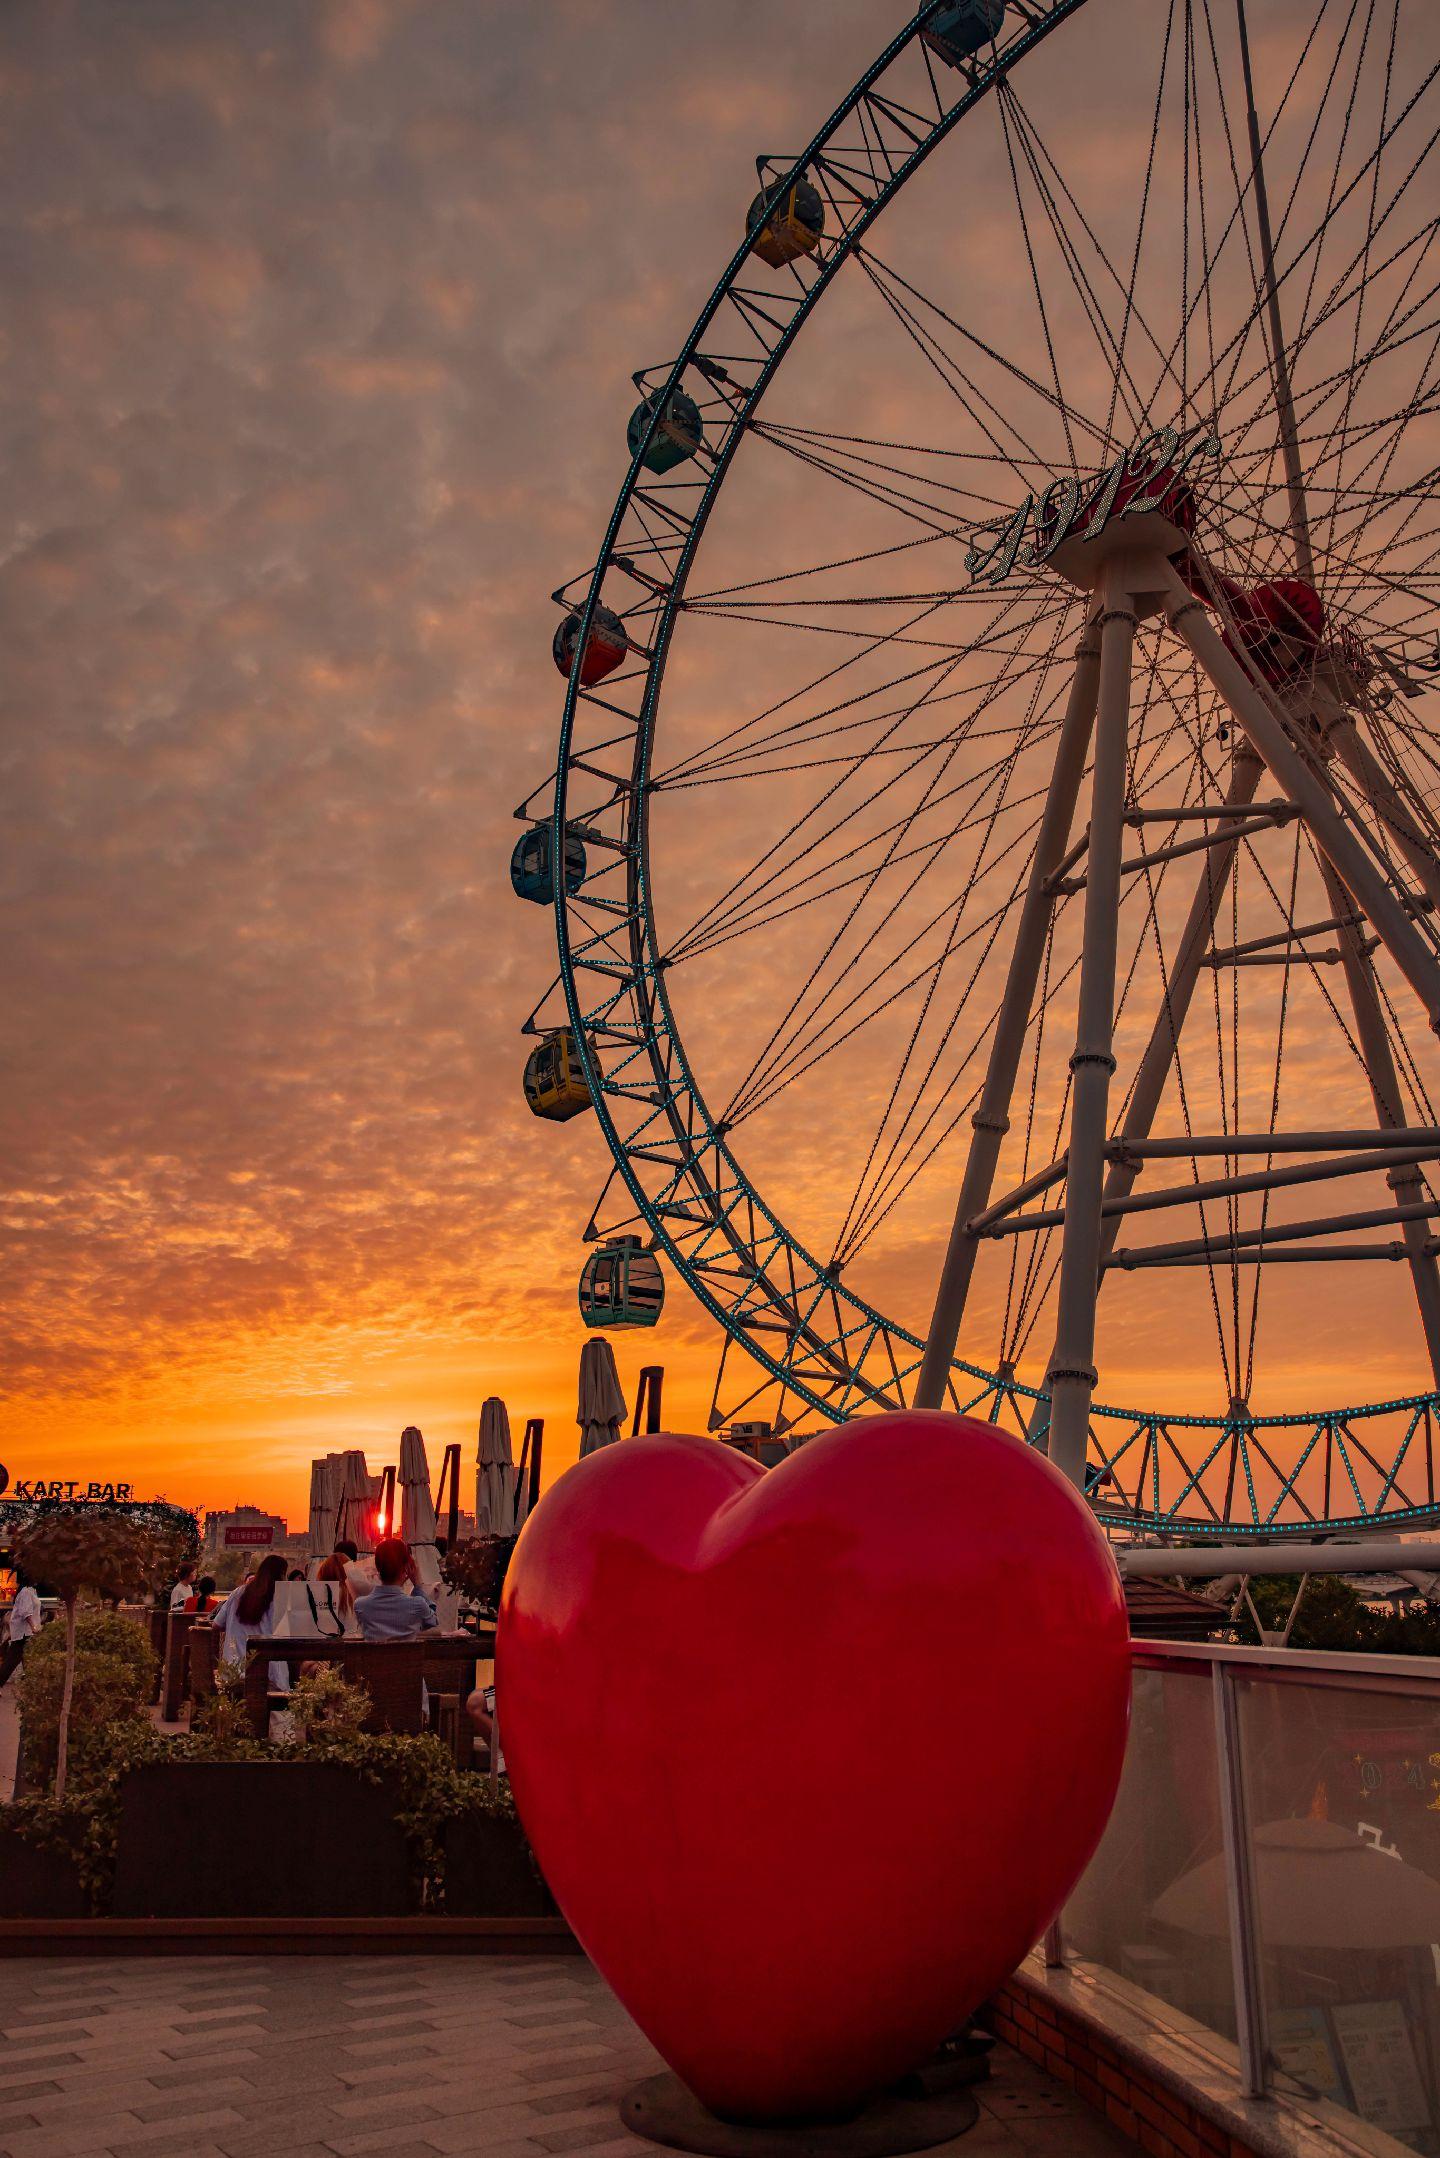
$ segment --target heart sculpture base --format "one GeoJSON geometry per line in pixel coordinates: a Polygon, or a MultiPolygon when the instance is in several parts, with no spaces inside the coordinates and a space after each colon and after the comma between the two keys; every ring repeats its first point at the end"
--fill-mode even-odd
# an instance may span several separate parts
{"type": "Polygon", "coordinates": [[[966,2090],[916,2098],[888,2095],[875,2100],[848,2119],[804,2125],[728,2122],[709,2112],[676,2076],[662,2072],[636,2085],[621,2102],[620,2117],[625,2127],[655,2143],[708,2158],[898,2158],[900,2154],[932,2149],[967,2132],[978,2120],[978,2105],[966,2090]]]}

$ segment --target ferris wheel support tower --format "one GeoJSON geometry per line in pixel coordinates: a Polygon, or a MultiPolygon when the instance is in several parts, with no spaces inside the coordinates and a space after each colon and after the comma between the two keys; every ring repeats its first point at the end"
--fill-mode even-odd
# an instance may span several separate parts
{"type": "MultiPolygon", "coordinates": [[[[1315,841],[1332,908],[1342,967],[1379,1125],[1374,1141],[1409,1137],[1391,1047],[1361,921],[1366,919],[1420,1001],[1432,1032],[1440,1032],[1440,965],[1376,861],[1356,839],[1330,789],[1296,743],[1293,717],[1268,701],[1259,674],[1240,665],[1164,552],[1120,553],[1118,538],[1099,575],[1100,599],[1081,646],[965,1172],[916,1388],[916,1406],[943,1405],[981,1235],[1002,1228],[1005,1215],[1046,1181],[1033,1179],[994,1206],[991,1193],[1060,872],[1084,852],[1088,860],[1069,1145],[1051,1180],[1064,1176],[1063,1235],[1055,1343],[1048,1370],[1050,1457],[1073,1482],[1083,1483],[1090,1436],[1097,1298],[1134,1186],[1195,987],[1211,950],[1217,911],[1265,767],[1315,841]],[[1206,859],[1157,1021],[1140,1065],[1120,1141],[1107,1145],[1115,1015],[1115,989],[1132,655],[1138,621],[1158,603],[1240,725],[1229,788],[1214,830],[1194,842],[1206,859]],[[1078,846],[1064,856],[1092,726],[1096,735],[1089,828],[1078,846]]],[[[1244,0],[1236,0],[1268,350],[1296,570],[1313,584],[1314,562],[1293,392],[1283,328],[1244,0]]],[[[1301,718],[1344,763],[1415,873],[1426,902],[1440,902],[1440,861],[1343,705],[1320,696],[1301,718]]],[[[1397,1158],[1389,1177],[1433,1375],[1440,1387],[1440,1272],[1429,1243],[1419,1163],[1397,1158]]],[[[1246,1179],[1250,1190],[1294,1180],[1283,1170],[1246,1179]]],[[[1359,1134],[1316,1135],[1348,1149],[1359,1134]]],[[[1360,1227],[1354,1214],[1316,1227],[1360,1227]]],[[[1031,1216],[1024,1227],[1053,1226],[1053,1216],[1031,1216]]],[[[1210,603],[1222,604],[1219,584],[1208,579],[1210,603]]],[[[1205,1238],[1193,1256],[1212,1256],[1205,1238]]]]}

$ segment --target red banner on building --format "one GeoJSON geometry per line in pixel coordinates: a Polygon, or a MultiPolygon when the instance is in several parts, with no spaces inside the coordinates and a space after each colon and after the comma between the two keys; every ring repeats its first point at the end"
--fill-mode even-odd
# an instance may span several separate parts
{"type": "Polygon", "coordinates": [[[273,1543],[275,1534],[273,1526],[244,1525],[236,1526],[226,1526],[223,1535],[223,1542],[226,1547],[268,1546],[273,1543]]]}

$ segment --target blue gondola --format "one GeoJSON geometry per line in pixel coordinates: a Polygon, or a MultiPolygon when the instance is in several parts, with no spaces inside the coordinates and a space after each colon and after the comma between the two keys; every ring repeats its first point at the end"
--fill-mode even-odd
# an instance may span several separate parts
{"type": "Polygon", "coordinates": [[[953,4],[940,6],[921,32],[925,44],[948,66],[962,67],[997,37],[1003,25],[1006,12],[1006,0],[953,0],[953,4]]]}
{"type": "MultiPolygon", "coordinates": [[[[655,435],[643,459],[644,466],[653,472],[663,473],[693,458],[704,439],[702,418],[698,407],[690,397],[678,391],[669,399],[655,435]]],[[[631,416],[628,427],[628,443],[632,456],[636,453],[657,407],[661,402],[660,393],[654,392],[644,398],[631,416]]]]}
{"type": "MultiPolygon", "coordinates": [[[[551,867],[551,825],[546,823],[533,826],[518,841],[512,853],[510,868],[513,889],[518,897],[543,905],[553,904],[555,895],[551,867]]],[[[586,851],[579,835],[567,826],[564,845],[564,888],[567,896],[573,895],[584,881],[587,865],[586,851]]]]}
{"type": "Polygon", "coordinates": [[[579,1312],[587,1328],[653,1327],[659,1320],[664,1305],[664,1279],[658,1259],[644,1248],[639,1235],[624,1235],[609,1239],[590,1255],[581,1274],[578,1292],[579,1312]]]}

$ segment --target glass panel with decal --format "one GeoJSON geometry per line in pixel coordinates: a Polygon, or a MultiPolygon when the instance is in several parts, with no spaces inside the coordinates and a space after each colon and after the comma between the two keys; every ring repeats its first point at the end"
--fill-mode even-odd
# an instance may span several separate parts
{"type": "Polygon", "coordinates": [[[1239,1690],[1240,1731],[1247,1783],[1259,1949],[1272,2075],[1276,2089],[1326,2099],[1415,2152],[1440,2153],[1440,1694],[1385,1681],[1334,1685],[1245,1676],[1239,1690]]]}

